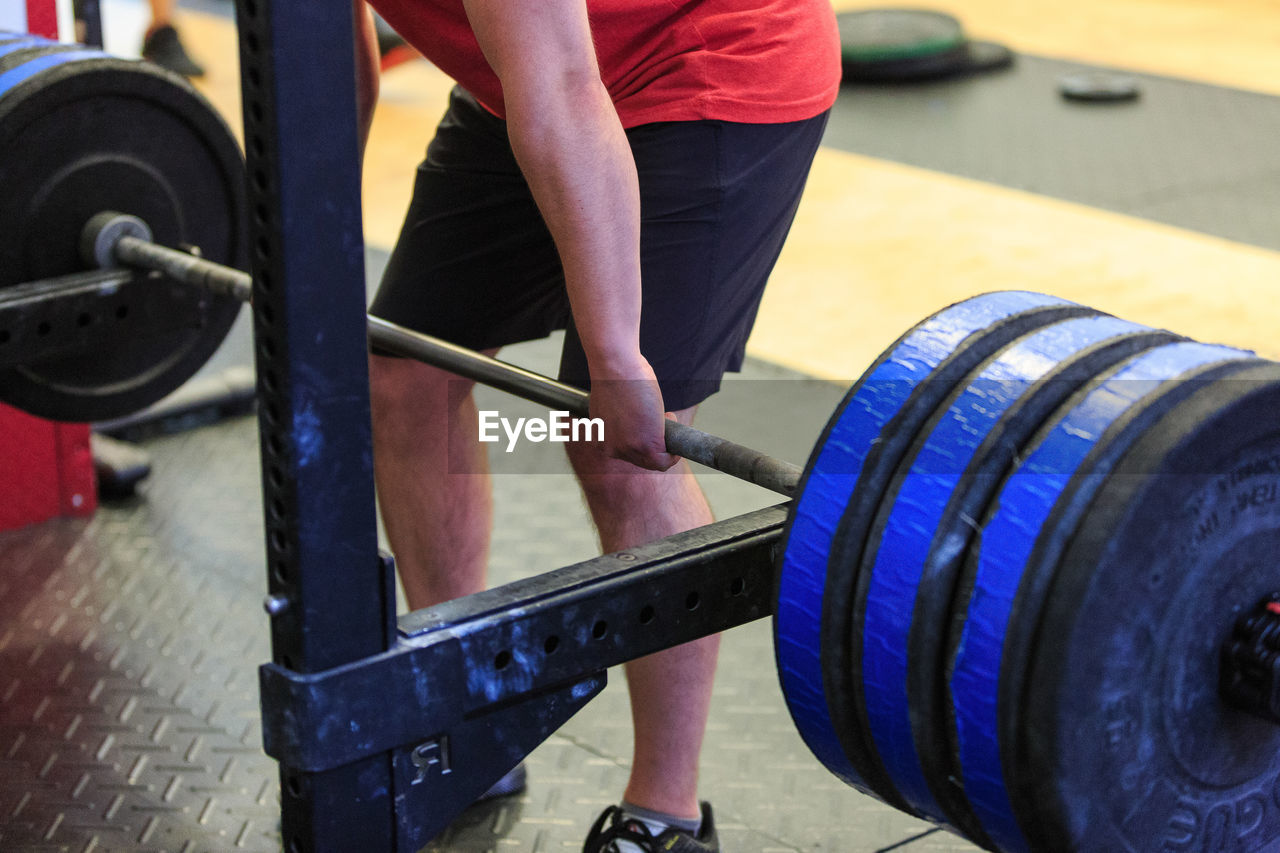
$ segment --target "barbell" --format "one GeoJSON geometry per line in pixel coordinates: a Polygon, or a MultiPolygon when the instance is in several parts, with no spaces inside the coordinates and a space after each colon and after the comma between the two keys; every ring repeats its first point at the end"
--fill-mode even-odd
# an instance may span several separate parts
{"type": "MultiPolygon", "coordinates": [[[[802,469],[700,431],[669,424],[668,449],[792,497],[777,574],[774,632],[781,691],[804,742],[826,767],[853,787],[997,851],[1263,851],[1280,843],[1280,433],[1280,366],[1236,348],[1203,344],[1043,294],[994,291],[944,308],[903,335],[851,386],[802,469]]],[[[44,416],[85,421],[134,411],[162,397],[204,363],[251,292],[251,278],[233,267],[245,257],[243,173],[234,138],[186,82],[145,65],[26,38],[0,36],[0,193],[21,203],[5,207],[0,262],[0,399],[44,416]]],[[[584,414],[588,398],[581,390],[370,317],[370,342],[555,408],[584,414]]]]}

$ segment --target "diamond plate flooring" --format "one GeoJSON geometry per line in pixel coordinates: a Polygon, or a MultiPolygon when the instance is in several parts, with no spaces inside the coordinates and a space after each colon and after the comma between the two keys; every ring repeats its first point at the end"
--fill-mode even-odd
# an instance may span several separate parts
{"type": "MultiPolygon", "coordinates": [[[[261,752],[255,665],[270,658],[266,619],[259,606],[264,590],[255,423],[246,418],[146,441],[154,472],[131,501],[105,506],[89,521],[55,521],[0,536],[0,851],[278,851],[276,765],[261,752]]],[[[769,622],[763,619],[727,634],[703,761],[703,791],[715,803],[726,852],[775,853],[783,851],[974,850],[961,840],[900,814],[842,785],[811,757],[793,729],[770,668],[759,664],[773,657],[769,622]]],[[[529,757],[530,786],[522,796],[471,810],[428,848],[437,851],[550,851],[578,849],[595,814],[618,797],[625,781],[631,743],[625,688],[619,673],[603,694],[529,757]]],[[[596,546],[572,479],[552,457],[511,458],[495,458],[496,529],[492,573],[495,584],[588,557],[596,546]]],[[[707,407],[701,425],[802,462],[841,389],[758,364],[707,407]],[[792,412],[785,423],[769,415],[781,408],[792,412]]],[[[775,497],[722,475],[708,474],[703,481],[720,517],[767,505],[775,497]]],[[[556,347],[545,342],[525,347],[524,364],[544,370],[556,347]]]]}

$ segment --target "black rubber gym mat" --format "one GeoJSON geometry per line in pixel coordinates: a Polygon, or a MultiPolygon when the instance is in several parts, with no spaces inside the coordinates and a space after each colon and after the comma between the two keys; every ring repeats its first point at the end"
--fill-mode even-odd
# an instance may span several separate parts
{"type": "Polygon", "coordinates": [[[1273,141],[1280,136],[1280,97],[1149,75],[1134,75],[1141,89],[1141,98],[1121,103],[1079,103],[1059,95],[1059,77],[1087,66],[1021,54],[1012,68],[956,80],[906,85],[845,85],[833,112],[824,141],[830,147],[975,179],[1144,218],[1271,249],[1280,249],[1280,159],[1273,141]]]}

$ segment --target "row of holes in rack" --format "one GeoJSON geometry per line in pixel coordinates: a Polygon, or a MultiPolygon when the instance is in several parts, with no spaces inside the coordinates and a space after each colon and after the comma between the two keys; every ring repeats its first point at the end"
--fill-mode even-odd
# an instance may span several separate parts
{"type": "MultiPolygon", "coordinates": [[[[658,612],[653,604],[646,604],[637,612],[636,620],[642,627],[651,625],[657,620],[658,612]]],[[[497,671],[502,671],[510,665],[514,658],[512,650],[504,649],[495,654],[492,667],[497,671]]],[[[729,584],[729,597],[738,598],[744,596],[747,591],[746,579],[736,576],[729,584]]],[[[592,624],[591,637],[595,640],[603,640],[608,636],[610,627],[605,619],[598,619],[592,624]]],[[[702,604],[701,594],[696,590],[691,590],[686,595],[683,602],[685,611],[691,612],[696,611],[702,604]]],[[[544,639],[542,645],[543,652],[549,656],[555,653],[560,647],[561,641],[559,635],[551,634],[544,639]]]]}
{"type": "MultiPolygon", "coordinates": [[[[106,319],[106,314],[97,315],[86,312],[82,312],[76,317],[76,328],[84,329],[92,325],[100,318],[106,319]]],[[[36,327],[37,337],[48,337],[54,330],[54,325],[49,321],[45,320],[40,322],[36,327]]],[[[129,316],[129,307],[126,303],[115,307],[113,314],[116,320],[123,321],[129,316]]],[[[13,334],[7,329],[0,329],[0,345],[6,344],[13,340],[13,334]]]]}

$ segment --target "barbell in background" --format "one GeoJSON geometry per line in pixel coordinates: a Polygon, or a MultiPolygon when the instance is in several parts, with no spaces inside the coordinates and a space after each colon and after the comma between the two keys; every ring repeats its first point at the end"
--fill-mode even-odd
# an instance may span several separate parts
{"type": "MultiPolygon", "coordinates": [[[[1271,850],[1280,838],[1280,365],[1229,347],[1202,344],[1042,294],[997,291],[947,307],[906,333],[855,383],[833,415],[803,470],[713,436],[669,424],[669,449],[793,497],[778,570],[774,631],[782,692],[801,735],[819,760],[846,783],[996,851],[1271,850]]],[[[36,40],[0,37],[0,194],[21,203],[5,207],[0,255],[0,399],[49,417],[90,420],[123,414],[160,399],[199,367],[222,339],[253,284],[241,267],[248,253],[243,224],[264,212],[245,210],[240,155],[225,125],[185,82],[147,66],[36,40]]],[[[555,408],[585,413],[584,392],[371,317],[369,339],[381,349],[426,361],[555,408]]]]}
{"type": "Polygon", "coordinates": [[[235,267],[247,267],[249,258],[244,162],[238,144],[223,120],[194,88],[157,67],[27,35],[0,33],[0,235],[0,284],[9,305],[27,304],[26,321],[0,325],[0,383],[5,401],[53,420],[101,421],[140,409],[177,388],[211,357],[238,317],[239,301],[215,297],[170,279],[86,274],[77,247],[86,221],[101,210],[124,209],[147,222],[156,240],[170,246],[199,246],[204,258],[235,267]],[[42,288],[21,285],[80,274],[79,295],[40,307],[42,288]]]}

